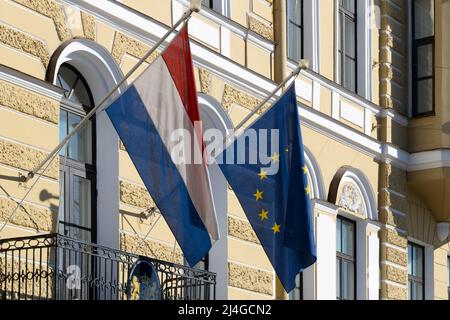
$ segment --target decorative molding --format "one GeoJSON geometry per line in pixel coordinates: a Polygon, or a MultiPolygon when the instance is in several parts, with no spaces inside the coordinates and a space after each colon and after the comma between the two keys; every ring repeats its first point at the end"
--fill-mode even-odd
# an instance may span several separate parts
{"type": "Polygon", "coordinates": [[[50,58],[48,49],[46,44],[39,40],[35,39],[28,35],[22,32],[2,24],[0,27],[0,42],[18,50],[19,50],[34,56],[40,59],[44,67],[47,68],[50,58]]]}
{"type": "Polygon", "coordinates": [[[229,262],[228,265],[228,283],[230,286],[246,290],[260,293],[268,295],[273,295],[273,281],[274,279],[273,274],[266,271],[264,271],[229,262]]]}
{"type": "Polygon", "coordinates": [[[212,76],[210,72],[202,68],[199,68],[199,75],[200,87],[200,91],[205,94],[210,94],[211,90],[212,76]]]}
{"type": "MultiPolygon", "coordinates": [[[[59,103],[56,101],[29,91],[4,81],[0,80],[0,105],[2,105],[23,113],[28,114],[55,124],[59,124],[59,103]]],[[[1,77],[1,69],[0,71],[0,79],[1,77]]]]}
{"type": "Polygon", "coordinates": [[[17,3],[28,8],[53,20],[58,37],[60,41],[64,41],[69,40],[72,36],[68,27],[62,5],[52,0],[12,0],[17,3]]]}
{"type": "Polygon", "coordinates": [[[177,246],[174,250],[174,247],[169,245],[147,239],[142,243],[143,239],[142,237],[128,234],[121,231],[120,236],[120,249],[126,252],[142,255],[147,257],[154,258],[164,261],[172,262],[174,263],[183,264],[183,256],[181,251],[177,246]]]}
{"type": "Polygon", "coordinates": [[[365,216],[367,214],[365,208],[364,202],[361,194],[358,189],[354,184],[349,182],[346,182],[342,184],[339,198],[338,203],[339,206],[351,212],[361,215],[365,216]]]}
{"type": "Polygon", "coordinates": [[[228,216],[228,235],[239,239],[257,244],[261,244],[253,229],[250,223],[246,221],[234,218],[230,216],[228,216]]]}
{"type": "MultiPolygon", "coordinates": [[[[30,171],[43,161],[47,154],[41,151],[36,150],[26,146],[19,144],[0,139],[0,163],[16,168],[21,169],[26,171],[30,171]]],[[[59,157],[56,157],[50,165],[44,174],[44,176],[51,177],[49,178],[57,179],[59,175],[59,157]]]]}
{"type": "Polygon", "coordinates": [[[251,111],[252,111],[262,102],[259,99],[249,94],[239,90],[225,83],[225,86],[222,101],[222,105],[225,109],[229,111],[229,110],[233,104],[239,105],[251,111]]]}
{"type": "Polygon", "coordinates": [[[81,12],[81,18],[83,27],[83,31],[85,36],[87,39],[95,41],[96,37],[96,24],[95,17],[91,15],[84,12],[81,12]]]}
{"type": "MultiPolygon", "coordinates": [[[[113,43],[112,50],[111,54],[118,65],[121,65],[125,54],[129,54],[139,59],[142,58],[149,49],[149,46],[142,43],[141,42],[123,34],[123,33],[116,31],[113,43]]],[[[160,55],[160,51],[156,50],[145,62],[151,63],[160,55]]]]}
{"type": "MultiPolygon", "coordinates": [[[[56,224],[57,212],[53,212],[47,208],[39,207],[25,203],[20,206],[10,223],[16,225],[27,228],[33,229],[37,232],[54,232],[56,229],[56,224]]],[[[0,197],[0,221],[4,222],[7,220],[19,203],[14,200],[0,197]]]]}

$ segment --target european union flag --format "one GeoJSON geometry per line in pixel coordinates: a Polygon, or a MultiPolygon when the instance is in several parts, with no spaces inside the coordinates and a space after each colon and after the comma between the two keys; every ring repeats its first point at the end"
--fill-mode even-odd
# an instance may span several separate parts
{"type": "Polygon", "coordinates": [[[314,239],[310,198],[310,189],[308,182],[295,89],[292,85],[277,102],[226,149],[222,155],[220,167],[237,197],[278,276],[287,292],[295,288],[295,279],[298,273],[316,262],[316,249],[314,239]],[[257,144],[252,144],[250,138],[256,136],[257,144]],[[278,130],[278,136],[270,134],[273,129],[278,130]],[[261,161],[266,152],[268,162],[261,161]],[[233,163],[229,163],[231,158],[239,158],[233,163]],[[254,157],[255,148],[258,155],[256,162],[254,157]]]}

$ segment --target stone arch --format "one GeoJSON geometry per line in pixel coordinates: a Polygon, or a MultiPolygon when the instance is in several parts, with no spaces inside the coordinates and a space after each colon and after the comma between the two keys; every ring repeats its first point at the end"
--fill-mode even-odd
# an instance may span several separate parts
{"type": "MultiPolygon", "coordinates": [[[[96,115],[97,187],[98,192],[97,199],[97,243],[114,248],[119,248],[119,183],[118,175],[119,169],[118,136],[105,112],[99,110],[96,115]],[[111,230],[118,230],[112,233],[111,230]],[[118,214],[110,214],[115,212],[118,214]]],[[[63,43],[52,55],[46,75],[46,81],[56,84],[56,76],[61,65],[65,63],[70,65],[79,71],[86,80],[92,93],[95,104],[99,103],[123,78],[122,72],[108,51],[96,42],[85,39],[73,39],[63,43]]],[[[122,87],[117,93],[121,92],[122,87]]],[[[113,97],[108,101],[112,101],[113,97]]]]}
{"type": "Polygon", "coordinates": [[[322,176],[320,168],[317,162],[312,154],[309,149],[305,146],[304,148],[305,164],[307,168],[308,180],[310,184],[311,188],[311,196],[313,199],[326,200],[325,188],[324,188],[322,176]]]}
{"type": "Polygon", "coordinates": [[[339,169],[331,182],[328,197],[328,202],[332,203],[361,216],[366,219],[377,221],[378,219],[378,211],[376,205],[375,196],[371,186],[367,178],[363,172],[355,168],[348,166],[344,166],[339,169]]]}

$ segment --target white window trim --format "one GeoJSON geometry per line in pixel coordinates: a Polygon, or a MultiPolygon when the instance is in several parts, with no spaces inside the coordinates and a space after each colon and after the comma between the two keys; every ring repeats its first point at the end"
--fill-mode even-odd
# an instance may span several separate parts
{"type": "Polygon", "coordinates": [[[303,50],[305,59],[310,60],[310,68],[314,71],[318,73],[320,72],[319,56],[319,37],[320,33],[319,14],[319,0],[304,0],[303,3],[304,6],[303,11],[303,22],[304,26],[303,45],[304,46],[303,50]]]}
{"type": "MultiPolygon", "coordinates": [[[[357,21],[357,39],[355,45],[357,49],[357,94],[358,94],[371,102],[372,96],[372,77],[371,54],[371,25],[372,17],[370,0],[357,0],[357,13],[356,17],[357,21]]],[[[340,40],[338,31],[339,29],[339,0],[335,0],[335,52],[334,56],[335,66],[335,82],[340,84],[340,77],[338,63],[338,41],[340,40]]]]}
{"type": "MultiPolygon", "coordinates": [[[[425,293],[424,300],[434,300],[434,246],[421,241],[411,237],[408,237],[408,242],[424,247],[424,271],[423,269],[424,275],[425,293]]],[[[408,284],[406,287],[408,288],[408,284]]]]}
{"type": "Polygon", "coordinates": [[[231,9],[231,4],[230,0],[213,0],[213,10],[223,15],[223,16],[230,17],[231,9]]]}

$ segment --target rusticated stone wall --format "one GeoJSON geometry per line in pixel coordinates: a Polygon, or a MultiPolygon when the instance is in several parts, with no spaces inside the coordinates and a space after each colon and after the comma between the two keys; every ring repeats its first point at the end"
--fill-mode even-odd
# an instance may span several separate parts
{"type": "Polygon", "coordinates": [[[273,295],[273,283],[274,279],[273,274],[268,272],[233,263],[229,262],[228,265],[228,272],[229,284],[230,286],[255,292],[268,295],[273,295]]]}
{"type": "Polygon", "coordinates": [[[250,223],[246,221],[235,218],[229,215],[228,220],[228,233],[229,235],[245,241],[248,241],[256,244],[260,244],[259,240],[256,235],[250,223]]]}
{"type": "Polygon", "coordinates": [[[58,102],[37,94],[31,92],[27,90],[6,82],[0,80],[0,105],[10,108],[55,124],[59,124],[59,104],[58,102]]]}
{"type": "MultiPolygon", "coordinates": [[[[16,168],[24,170],[29,171],[33,169],[44,160],[47,154],[41,151],[36,150],[26,146],[19,144],[0,139],[0,163],[16,168]]],[[[51,178],[57,179],[59,175],[59,159],[60,158],[56,157],[45,172],[44,175],[51,178]]]]}
{"type": "Polygon", "coordinates": [[[142,237],[134,235],[130,235],[126,233],[121,233],[120,238],[120,246],[121,250],[128,252],[137,254],[165,261],[181,264],[183,264],[183,258],[181,250],[177,247],[167,245],[153,240],[143,239],[142,237]]]}
{"type": "Polygon", "coordinates": [[[0,24],[0,42],[13,48],[17,49],[26,53],[34,56],[40,59],[44,67],[47,68],[49,61],[49,52],[46,44],[41,41],[30,36],[20,31],[8,26],[0,24]]]}
{"type": "MultiPolygon", "coordinates": [[[[36,206],[25,203],[17,210],[10,223],[20,226],[32,229],[36,231],[45,232],[50,232],[55,231],[57,212],[52,212],[50,209],[36,206]]],[[[12,213],[16,208],[18,204],[16,201],[9,199],[0,197],[0,221],[4,222],[9,218],[12,213]]]]}
{"type": "MultiPolygon", "coordinates": [[[[120,65],[126,53],[127,54],[131,55],[137,58],[142,58],[146,54],[149,49],[148,46],[130,37],[119,32],[116,32],[111,53],[114,59],[118,65],[120,65]]],[[[160,51],[156,50],[145,62],[151,63],[160,55],[160,51]]]]}
{"type": "Polygon", "coordinates": [[[409,204],[406,197],[406,172],[389,164],[384,163],[380,165],[380,185],[379,200],[380,206],[379,213],[379,217],[382,227],[380,234],[381,248],[381,253],[380,257],[381,265],[381,299],[407,299],[407,281],[408,277],[407,262],[407,217],[409,210],[409,204]]]}

